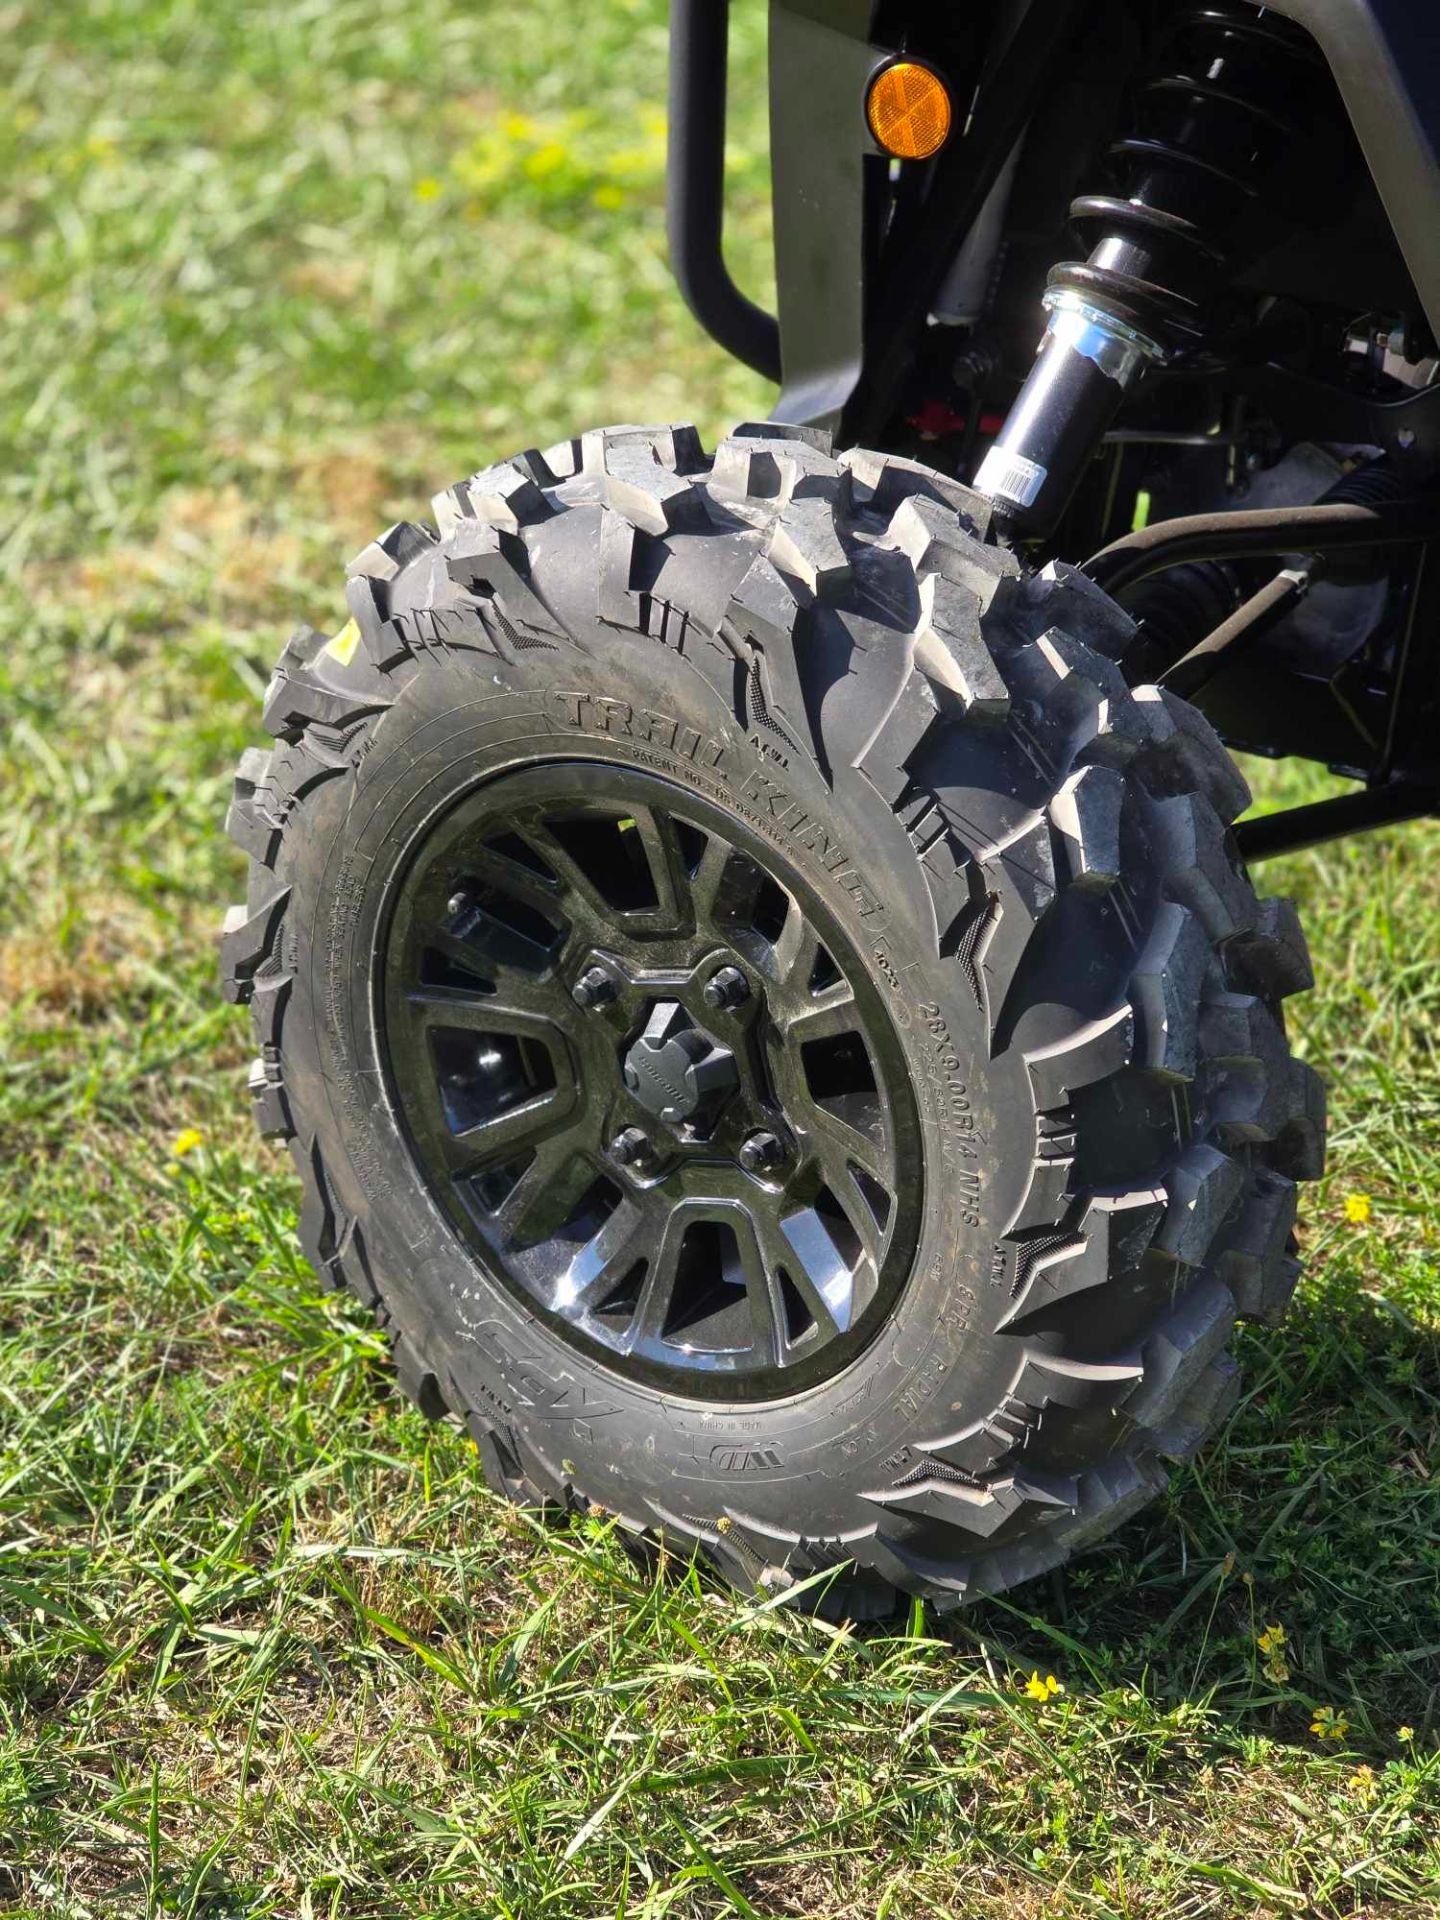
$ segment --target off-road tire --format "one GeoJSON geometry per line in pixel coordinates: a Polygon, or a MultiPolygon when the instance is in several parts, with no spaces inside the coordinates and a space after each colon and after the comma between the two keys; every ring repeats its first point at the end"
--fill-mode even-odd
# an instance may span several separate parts
{"type": "Polygon", "coordinates": [[[823,1605],[856,1618],[884,1614],[903,1590],[946,1607],[1048,1570],[1131,1515],[1223,1419],[1238,1390],[1226,1344],[1237,1317],[1275,1322],[1293,1290],[1296,1181],[1321,1172],[1324,1098],[1316,1076],[1289,1054],[1280,1002],[1312,981],[1293,906],[1255,896],[1228,827],[1249,799],[1234,763],[1195,709],[1120,672],[1133,624],[1081,574],[1058,564],[1032,575],[990,538],[984,499],[911,461],[854,450],[833,458],[819,433],[762,424],[740,428],[708,458],[692,428],[615,428],[487,469],[434,501],[436,525],[395,525],[349,568],[350,625],[334,639],[304,628],[285,647],[264,705],[273,747],[244,754],[227,824],[251,860],[248,901],[227,915],[222,944],[226,994],[251,1005],[260,1050],[249,1079],[261,1132],[289,1144],[304,1190],[300,1240],[322,1281],[351,1289],[388,1333],[402,1386],[425,1413],[465,1423],[493,1488],[512,1501],[609,1511],[632,1533],[703,1555],[740,1588],[773,1590],[837,1568],[823,1605]],[[665,1393],[578,1346],[483,1268],[418,1174],[378,1050],[375,976],[384,904],[420,826],[499,769],[573,759],[658,774],[740,818],[810,885],[870,967],[908,1061],[922,1129],[923,1218],[908,1281],[865,1349],[813,1388],[762,1402],[665,1393]]]}

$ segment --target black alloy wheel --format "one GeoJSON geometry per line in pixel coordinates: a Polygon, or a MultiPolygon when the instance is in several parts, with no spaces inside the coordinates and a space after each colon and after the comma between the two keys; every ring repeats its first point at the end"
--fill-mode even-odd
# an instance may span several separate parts
{"type": "Polygon", "coordinates": [[[382,973],[384,1059],[420,1165],[441,1206],[490,1270],[571,1339],[664,1390],[760,1399],[805,1388],[847,1363],[881,1321],[910,1267],[921,1200],[916,1109],[896,1036],[855,953],[803,880],[744,827],[666,780],[572,761],[518,771],[479,787],[411,847],[389,919],[382,973]]]}

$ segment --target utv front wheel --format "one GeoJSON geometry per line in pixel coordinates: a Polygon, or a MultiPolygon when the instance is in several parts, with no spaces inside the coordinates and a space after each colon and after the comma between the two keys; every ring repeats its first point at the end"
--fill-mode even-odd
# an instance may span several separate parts
{"type": "Polygon", "coordinates": [[[885,1611],[899,1588],[946,1604],[1031,1577],[1119,1523],[1221,1419],[1236,1385],[1225,1345],[1236,1316],[1275,1318],[1291,1292],[1295,1181],[1319,1172],[1323,1121],[1318,1083],[1287,1051],[1279,1001],[1310,982],[1303,942],[1286,903],[1256,900],[1226,828],[1248,796],[1226,753],[1192,708],[1121,676],[1127,617],[1068,569],[1029,576],[987,537],[984,500],[910,461],[828,449],[815,433],[743,427],[707,459],[691,429],[614,429],[482,472],[436,501],[437,528],[397,525],[351,567],[349,624],[333,639],[303,630],[283,654],[265,709],[277,746],[241,762],[230,829],[252,857],[249,901],[226,921],[228,991],[253,1005],[261,1049],[251,1078],[262,1130],[289,1141],[306,1189],[301,1237],[320,1274],[373,1306],[419,1405],[466,1421],[494,1486],[517,1501],[603,1506],[636,1532],[704,1551],[736,1584],[776,1589],[835,1568],[826,1604],[854,1615],[885,1611]]]}

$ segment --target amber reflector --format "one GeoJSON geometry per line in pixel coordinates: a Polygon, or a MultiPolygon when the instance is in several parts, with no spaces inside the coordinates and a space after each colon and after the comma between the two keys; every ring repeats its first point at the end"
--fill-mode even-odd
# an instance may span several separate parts
{"type": "Polygon", "coordinates": [[[946,87],[933,70],[915,62],[901,60],[882,69],[871,82],[866,101],[867,122],[876,141],[889,154],[900,159],[925,159],[937,152],[948,137],[953,115],[946,87]]]}

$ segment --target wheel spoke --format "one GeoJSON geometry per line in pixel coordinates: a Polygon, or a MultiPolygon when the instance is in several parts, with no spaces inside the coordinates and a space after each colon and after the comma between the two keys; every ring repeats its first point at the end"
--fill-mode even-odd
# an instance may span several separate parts
{"type": "Polygon", "coordinates": [[[517,822],[505,839],[515,844],[510,852],[489,843],[480,843],[469,855],[477,872],[491,878],[504,891],[544,911],[554,911],[560,904],[564,890],[559,875],[547,875],[525,860],[524,853],[543,863],[547,856],[535,845],[523,825],[517,822]]]}
{"type": "Polygon", "coordinates": [[[878,1199],[884,1210],[884,1218],[879,1215],[857,1176],[856,1164],[848,1161],[843,1176],[831,1189],[860,1241],[867,1259],[878,1269],[882,1259],[886,1240],[888,1219],[894,1207],[894,1197],[880,1180],[872,1183],[879,1189],[878,1199]]]}
{"type": "Polygon", "coordinates": [[[783,1366],[791,1356],[781,1276],[790,1249],[766,1213],[751,1211],[737,1227],[737,1240],[753,1331],[753,1363],[758,1366],[783,1366]]]}
{"type": "Polygon", "coordinates": [[[811,1309],[837,1333],[847,1332],[854,1318],[854,1270],[845,1262],[817,1208],[811,1207],[798,1210],[785,1218],[781,1224],[793,1256],[789,1271],[811,1309]]]}
{"type": "Polygon", "coordinates": [[[842,981],[819,996],[807,996],[803,1008],[782,1025],[781,1029],[788,1047],[798,1047],[848,1034],[860,1035],[861,1023],[853,993],[848,984],[842,981]]]}
{"type": "Polygon", "coordinates": [[[589,874],[542,820],[525,825],[524,838],[556,873],[573,939],[579,937],[589,944],[597,943],[611,926],[613,910],[589,874]]]}
{"type": "Polygon", "coordinates": [[[819,935],[793,901],[779,936],[773,944],[771,967],[772,982],[771,989],[772,1004],[776,1019],[784,1024],[809,1003],[809,979],[821,949],[819,935]]]}
{"type": "Polygon", "coordinates": [[[556,981],[535,981],[511,969],[498,969],[493,983],[495,992],[487,993],[461,986],[423,984],[406,992],[404,1005],[413,1023],[421,1030],[451,1026],[481,1032],[488,1031],[532,1035],[554,1054],[565,1055],[563,1035],[551,1013],[566,1009],[567,996],[556,981]]]}
{"type": "Polygon", "coordinates": [[[541,1144],[490,1222],[493,1234],[500,1245],[523,1248],[547,1242],[567,1224],[582,1199],[598,1178],[598,1165],[580,1128],[573,1128],[541,1144]]]}
{"type": "Polygon", "coordinates": [[[607,929],[612,940],[617,925],[635,933],[652,933],[676,926],[682,917],[675,877],[654,809],[640,808],[612,821],[600,816],[596,823],[602,832],[612,826],[617,830],[613,848],[602,840],[578,852],[564,841],[564,823],[541,820],[526,833],[566,887],[578,895],[584,904],[584,916],[593,926],[607,929]],[[640,875],[630,864],[625,842],[618,837],[622,830],[640,850],[646,897],[626,905],[621,889],[625,881],[638,888],[640,875]]]}
{"type": "Polygon", "coordinates": [[[688,908],[689,878],[676,828],[671,816],[652,808],[636,808],[632,816],[645,856],[656,898],[655,908],[629,916],[637,931],[668,931],[680,928],[686,920],[688,908]]]}
{"type": "Polygon", "coordinates": [[[828,1107],[807,1099],[795,1115],[797,1127],[823,1169],[828,1171],[843,1163],[853,1163],[888,1190],[891,1179],[883,1123],[858,1125],[828,1107]]]}
{"type": "Polygon", "coordinates": [[[798,1049],[788,1046],[772,1050],[769,1063],[772,1079],[781,1104],[800,1143],[802,1155],[812,1155],[827,1169],[849,1160],[889,1190],[894,1181],[889,1166],[889,1150],[884,1108],[878,1094],[838,1094],[822,1101],[813,1093],[798,1049]]]}
{"type": "Polygon", "coordinates": [[[456,1130],[446,1127],[442,1140],[447,1162],[456,1177],[468,1176],[486,1164],[546,1137],[560,1128],[574,1109],[574,1089],[554,1088],[522,1101],[478,1123],[456,1130]]]}
{"type": "Polygon", "coordinates": [[[559,945],[547,946],[527,932],[497,917],[495,912],[478,907],[468,916],[463,933],[441,924],[418,933],[417,944],[423,949],[431,949],[453,964],[486,979],[493,979],[498,971],[512,971],[523,977],[537,978],[553,967],[559,945]]]}
{"type": "Polygon", "coordinates": [[[885,1166],[866,1166],[859,1155],[851,1151],[838,1130],[834,1133],[821,1132],[812,1141],[826,1190],[842,1212],[866,1257],[879,1264],[885,1240],[885,1229],[856,1177],[857,1171],[869,1183],[878,1205],[893,1208],[894,1199],[885,1166]]]}
{"type": "Polygon", "coordinates": [[[710,834],[695,870],[689,877],[689,887],[697,927],[704,929],[713,927],[733,850],[728,843],[717,835],[710,834]]]}
{"type": "Polygon", "coordinates": [[[462,938],[445,927],[437,927],[417,939],[416,945],[422,950],[422,959],[432,953],[456,972],[456,976],[468,975],[493,987],[496,969],[492,958],[471,941],[462,938]]]}
{"type": "Polygon", "coordinates": [[[591,1309],[603,1303],[638,1259],[644,1257],[649,1227],[646,1207],[627,1198],[607,1217],[594,1235],[577,1249],[555,1284],[550,1303],[554,1310],[565,1312],[577,1307],[591,1309]]]}
{"type": "Polygon", "coordinates": [[[660,1342],[670,1312],[678,1276],[681,1244],[690,1218],[688,1209],[676,1207],[662,1219],[657,1243],[640,1292],[627,1340],[628,1348],[660,1342]]]}
{"type": "Polygon", "coordinates": [[[727,846],[725,859],[714,894],[712,916],[721,930],[751,926],[765,877],[763,870],[747,855],[727,846]]]}

